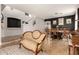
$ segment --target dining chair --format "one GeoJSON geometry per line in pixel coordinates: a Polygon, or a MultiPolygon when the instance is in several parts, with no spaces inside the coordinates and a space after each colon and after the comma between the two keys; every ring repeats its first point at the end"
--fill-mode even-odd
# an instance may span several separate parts
{"type": "Polygon", "coordinates": [[[68,43],[69,49],[69,55],[71,55],[71,51],[72,52],[74,56],[76,53],[77,48],[79,48],[79,35],[72,35],[72,39],[68,40],[69,45],[68,43]],[[72,50],[71,49],[72,47],[72,50]]]}

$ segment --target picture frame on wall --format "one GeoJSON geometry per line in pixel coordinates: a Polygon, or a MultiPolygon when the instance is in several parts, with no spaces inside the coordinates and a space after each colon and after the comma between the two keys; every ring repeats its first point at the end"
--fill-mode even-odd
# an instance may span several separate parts
{"type": "Polygon", "coordinates": [[[58,21],[58,25],[64,25],[64,18],[59,18],[58,21]]]}
{"type": "Polygon", "coordinates": [[[71,24],[72,23],[71,18],[67,19],[66,20],[66,24],[71,24]]]}
{"type": "Polygon", "coordinates": [[[55,25],[57,24],[57,21],[55,20],[52,21],[54,26],[55,25]]]}

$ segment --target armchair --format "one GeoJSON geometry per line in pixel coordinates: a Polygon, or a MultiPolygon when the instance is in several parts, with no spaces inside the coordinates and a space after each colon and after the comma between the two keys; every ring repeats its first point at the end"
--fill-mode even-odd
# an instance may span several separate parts
{"type": "Polygon", "coordinates": [[[20,45],[19,43],[21,49],[21,45],[26,48],[34,52],[36,56],[38,53],[38,51],[39,53],[42,47],[42,43],[44,40],[46,36],[45,34],[40,32],[41,31],[36,30],[32,32],[30,31],[24,33],[21,40],[20,41],[20,45]]]}

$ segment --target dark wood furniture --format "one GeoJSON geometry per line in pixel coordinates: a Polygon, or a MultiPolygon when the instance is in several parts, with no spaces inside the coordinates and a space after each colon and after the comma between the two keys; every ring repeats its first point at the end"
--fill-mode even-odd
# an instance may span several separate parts
{"type": "Polygon", "coordinates": [[[55,28],[51,29],[48,29],[48,32],[51,33],[51,37],[55,39],[62,39],[62,31],[55,28]]]}
{"type": "Polygon", "coordinates": [[[61,29],[51,28],[53,29],[50,29],[47,31],[51,33],[51,37],[55,39],[62,39],[62,36],[65,37],[70,33],[69,29],[65,28],[61,29]]]}
{"type": "Polygon", "coordinates": [[[79,35],[77,31],[74,31],[72,34],[72,40],[69,45],[69,56],[71,53],[71,47],[72,49],[73,55],[75,55],[76,50],[78,53],[77,48],[79,48],[79,35]]]}

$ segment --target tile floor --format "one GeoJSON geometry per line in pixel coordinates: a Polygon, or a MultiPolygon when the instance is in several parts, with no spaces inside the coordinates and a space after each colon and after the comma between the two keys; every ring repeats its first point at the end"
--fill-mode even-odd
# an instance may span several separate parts
{"type": "MultiPolygon", "coordinates": [[[[45,51],[39,53],[39,55],[68,55],[68,47],[67,40],[62,40],[52,39],[48,39],[43,42],[45,42],[43,46],[43,50],[45,51]]],[[[13,46],[8,46],[0,49],[0,55],[34,55],[34,53],[22,47],[23,48],[19,48],[19,46],[17,45],[11,45],[13,46]]]]}

